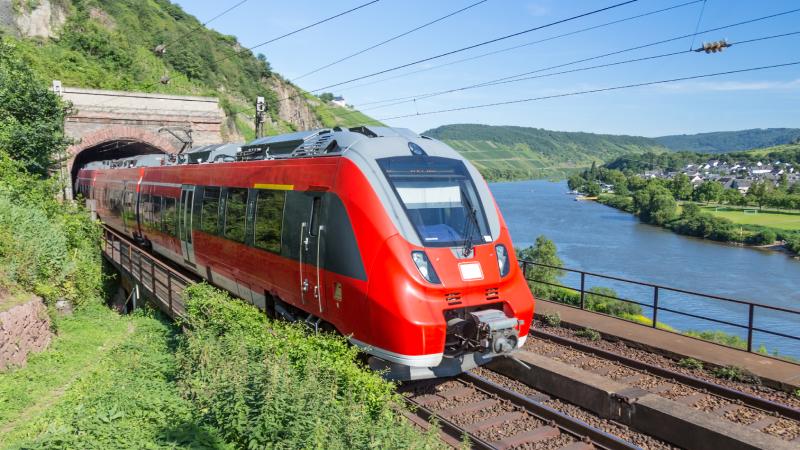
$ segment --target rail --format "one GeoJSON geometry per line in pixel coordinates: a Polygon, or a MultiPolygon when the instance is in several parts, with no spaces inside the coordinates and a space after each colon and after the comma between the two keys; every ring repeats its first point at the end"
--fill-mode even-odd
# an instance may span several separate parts
{"type": "MultiPolygon", "coordinates": [[[[745,351],[752,352],[798,364],[800,360],[795,357],[778,357],[779,351],[773,348],[775,355],[771,355],[762,348],[754,352],[754,333],[788,340],[796,346],[800,341],[800,336],[789,334],[762,326],[758,326],[759,318],[776,323],[777,317],[781,317],[781,323],[800,323],[800,310],[746,301],[618,277],[520,259],[519,263],[527,281],[557,288],[563,288],[580,295],[567,301],[563,299],[541,297],[569,306],[669,332],[686,335],[659,321],[659,313],[666,313],[678,316],[702,320],[746,333],[744,348],[707,339],[699,338],[705,341],[745,351]],[[648,325],[631,319],[597,311],[587,300],[596,298],[614,300],[637,305],[651,311],[648,325]],[[696,311],[691,312],[679,309],[681,305],[675,295],[684,297],[688,296],[706,300],[712,300],[718,303],[705,306],[717,313],[721,312],[718,305],[737,305],[743,314],[741,322],[726,320],[696,311]],[[606,286],[595,285],[587,288],[587,282],[589,278],[620,283],[634,292],[637,288],[646,288],[649,304],[640,298],[636,300],[609,294],[597,288],[606,286]],[[534,278],[531,273],[536,267],[578,275],[579,287],[534,278]],[[664,306],[666,296],[671,294],[668,306],[664,306]],[[770,313],[779,315],[770,317],[770,313]]],[[[793,327],[794,331],[800,329],[799,325],[793,327]]]]}
{"type": "Polygon", "coordinates": [[[107,227],[103,227],[102,248],[105,258],[119,270],[123,270],[128,273],[150,298],[154,300],[160,308],[172,318],[178,318],[183,316],[185,312],[185,306],[182,294],[183,289],[195,281],[182,274],[178,270],[159,260],[153,255],[131,243],[128,238],[119,234],[107,227]]]}

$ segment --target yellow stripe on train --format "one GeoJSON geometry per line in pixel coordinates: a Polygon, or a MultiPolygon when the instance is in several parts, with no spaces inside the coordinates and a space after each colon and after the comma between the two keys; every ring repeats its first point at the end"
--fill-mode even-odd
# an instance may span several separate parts
{"type": "Polygon", "coordinates": [[[257,183],[252,187],[259,189],[282,190],[293,190],[294,185],[284,184],[267,184],[257,183]]]}

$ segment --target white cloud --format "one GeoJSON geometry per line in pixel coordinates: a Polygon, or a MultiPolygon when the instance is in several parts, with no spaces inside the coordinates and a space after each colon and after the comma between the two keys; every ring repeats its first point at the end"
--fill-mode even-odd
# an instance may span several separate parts
{"type": "Polygon", "coordinates": [[[541,3],[529,3],[526,8],[528,12],[531,16],[538,17],[544,16],[550,13],[550,8],[546,6],[541,3]]]}
{"type": "Polygon", "coordinates": [[[779,90],[800,90],[800,79],[784,81],[786,80],[776,81],[769,80],[759,81],[696,81],[671,83],[660,85],[662,89],[673,91],[698,92],[705,91],[756,91],[779,90]]]}

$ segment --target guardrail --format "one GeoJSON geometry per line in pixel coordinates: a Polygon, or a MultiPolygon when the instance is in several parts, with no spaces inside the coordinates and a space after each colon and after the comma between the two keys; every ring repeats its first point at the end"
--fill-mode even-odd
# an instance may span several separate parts
{"type": "Polygon", "coordinates": [[[186,311],[182,295],[182,289],[195,282],[189,278],[145,251],[132,244],[127,238],[104,226],[102,245],[102,249],[107,260],[113,264],[117,269],[127,272],[133,279],[158,305],[162,310],[173,318],[182,317],[186,311]]]}
{"type": "MultiPolygon", "coordinates": [[[[797,323],[793,330],[800,330],[800,310],[746,301],[612,276],[563,267],[549,265],[527,260],[518,260],[526,279],[531,282],[553,287],[566,289],[579,294],[579,302],[575,304],[556,299],[542,298],[577,308],[624,320],[644,326],[648,326],[668,332],[682,333],[670,330],[665,324],[659,322],[659,313],[666,313],[676,316],[693,318],[724,326],[730,329],[746,332],[746,344],[744,348],[713,341],[717,344],[754,353],[754,333],[786,339],[795,345],[800,344],[800,337],[758,325],[759,319],[776,324],[780,316],[780,323],[797,323]],[[586,304],[589,296],[614,300],[637,305],[650,311],[650,325],[621,317],[596,311],[586,304]],[[675,305],[682,303],[675,295],[715,301],[716,305],[708,304],[709,309],[719,311],[721,305],[735,305],[743,315],[743,320],[739,323],[706,314],[677,309],[675,305]],[[630,290],[649,291],[646,296],[650,302],[609,295],[595,288],[608,286],[596,285],[587,288],[587,279],[605,280],[617,285],[628,286],[630,290]],[[529,275],[534,267],[541,267],[577,275],[579,286],[572,286],[535,279],[529,275]],[[668,303],[668,307],[664,305],[666,297],[670,297],[668,303]]],[[[796,355],[784,355],[783,359],[800,365],[796,355]]],[[[762,350],[756,352],[765,356],[771,356],[762,350]]],[[[779,353],[780,349],[769,349],[779,353]]]]}

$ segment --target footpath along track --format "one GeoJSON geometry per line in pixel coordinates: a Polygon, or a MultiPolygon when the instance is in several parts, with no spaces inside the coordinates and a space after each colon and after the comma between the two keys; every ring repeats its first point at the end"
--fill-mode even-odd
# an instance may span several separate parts
{"type": "MultiPolygon", "coordinates": [[[[539,402],[534,398],[520,394],[492,381],[470,373],[464,373],[455,378],[406,382],[399,389],[416,416],[427,422],[436,421],[450,444],[458,446],[465,435],[474,449],[497,449],[520,448],[579,450],[598,449],[639,449],[637,446],[589,425],[582,421],[569,416],[539,402]]],[[[411,418],[418,423],[419,419],[411,418]]]]}
{"type": "Polygon", "coordinates": [[[800,410],[791,405],[768,398],[772,390],[763,387],[764,396],[749,393],[630,357],[540,329],[531,329],[531,335],[524,350],[551,358],[677,402],[700,411],[710,412],[734,424],[747,427],[754,432],[761,432],[800,445],[800,410]]]}

